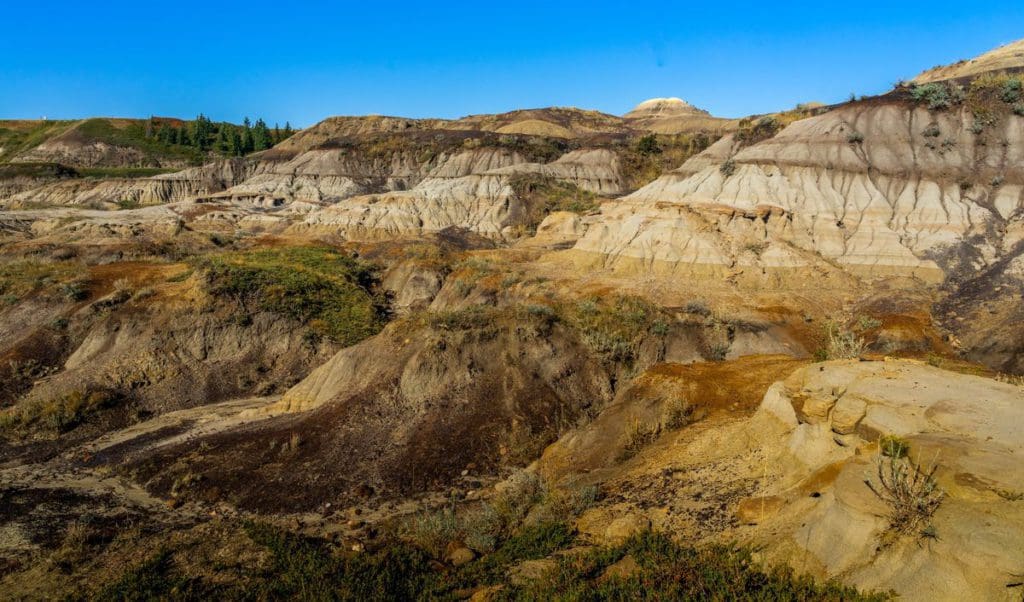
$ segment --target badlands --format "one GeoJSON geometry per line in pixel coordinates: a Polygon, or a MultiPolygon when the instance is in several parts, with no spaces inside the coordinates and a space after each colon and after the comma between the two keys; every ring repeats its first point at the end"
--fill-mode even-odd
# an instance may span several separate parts
{"type": "Polygon", "coordinates": [[[7,599],[800,599],[1021,600],[1024,588],[1024,50],[1024,40],[967,61],[927,71],[881,95],[736,119],[717,118],[677,98],[652,98],[621,117],[575,108],[543,108],[449,120],[334,116],[298,132],[273,132],[273,146],[241,156],[228,150],[230,124],[165,120],[0,121],[0,598],[7,599]]]}

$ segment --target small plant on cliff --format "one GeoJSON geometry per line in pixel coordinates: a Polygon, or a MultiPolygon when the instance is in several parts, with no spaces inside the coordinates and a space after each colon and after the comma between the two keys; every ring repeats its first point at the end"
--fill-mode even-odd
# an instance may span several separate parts
{"type": "Polygon", "coordinates": [[[720,165],[720,172],[726,177],[730,177],[734,174],[736,170],[736,164],[732,159],[728,159],[720,165]]]}
{"type": "Polygon", "coordinates": [[[630,459],[645,447],[657,439],[660,429],[660,425],[651,425],[634,418],[627,428],[622,437],[622,448],[618,457],[619,461],[624,461],[630,459]]]}
{"type": "Polygon", "coordinates": [[[911,96],[916,102],[924,104],[931,110],[940,110],[949,108],[951,105],[956,104],[962,101],[964,94],[962,89],[958,86],[934,82],[920,85],[916,85],[911,88],[911,96]]]}
{"type": "Polygon", "coordinates": [[[894,453],[889,456],[879,456],[877,463],[877,484],[870,479],[864,479],[870,490],[889,507],[889,530],[897,534],[923,533],[928,529],[930,520],[944,499],[946,493],[940,489],[934,477],[938,465],[926,469],[894,453]]]}
{"type": "Polygon", "coordinates": [[[1016,103],[1024,99],[1024,80],[1017,78],[1008,78],[1003,83],[1000,97],[1003,102],[1010,103],[1016,103]]]}
{"type": "Polygon", "coordinates": [[[824,354],[826,359],[853,359],[859,357],[866,347],[864,339],[835,321],[829,321],[825,327],[826,344],[824,354]]]}
{"type": "Polygon", "coordinates": [[[783,123],[777,118],[773,116],[764,116],[755,121],[751,118],[742,119],[739,123],[739,128],[735,135],[735,139],[743,146],[751,145],[764,140],[774,137],[783,127],[783,123]]]}
{"type": "Polygon", "coordinates": [[[880,438],[879,443],[879,451],[883,456],[893,458],[906,458],[910,448],[908,443],[903,439],[895,435],[887,435],[880,438]]]}
{"type": "Polygon", "coordinates": [[[694,414],[694,408],[687,400],[681,397],[676,397],[666,403],[663,412],[662,425],[664,428],[672,430],[680,428],[689,424],[694,414]]]}

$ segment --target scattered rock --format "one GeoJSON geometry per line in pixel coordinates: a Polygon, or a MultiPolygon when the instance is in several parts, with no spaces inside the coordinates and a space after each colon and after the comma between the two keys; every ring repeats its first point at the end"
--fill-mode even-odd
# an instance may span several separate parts
{"type": "Polygon", "coordinates": [[[522,586],[539,579],[545,576],[545,574],[557,568],[557,561],[550,558],[531,560],[524,561],[508,570],[509,581],[514,585],[522,586]]]}
{"type": "Polygon", "coordinates": [[[631,576],[641,569],[632,555],[627,555],[617,562],[607,567],[600,577],[599,580],[618,579],[624,579],[631,576]]]}

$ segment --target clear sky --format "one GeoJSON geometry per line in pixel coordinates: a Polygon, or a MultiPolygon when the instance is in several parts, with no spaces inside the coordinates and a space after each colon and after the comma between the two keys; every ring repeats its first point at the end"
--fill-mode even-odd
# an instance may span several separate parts
{"type": "Polygon", "coordinates": [[[876,94],[930,66],[971,57],[1024,35],[1024,1],[832,2],[557,2],[314,2],[122,1],[8,1],[0,11],[4,25],[0,40],[0,118],[168,115],[190,118],[200,111],[218,120],[238,121],[246,115],[305,127],[329,115],[381,114],[450,117],[544,106],[576,106],[621,114],[645,98],[675,95],[720,116],[740,116],[786,108],[805,101],[835,102],[856,94],[876,94]]]}

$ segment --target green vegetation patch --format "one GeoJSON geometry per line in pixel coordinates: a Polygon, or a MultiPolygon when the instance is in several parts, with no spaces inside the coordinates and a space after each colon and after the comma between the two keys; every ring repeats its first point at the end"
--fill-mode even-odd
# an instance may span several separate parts
{"type": "Polygon", "coordinates": [[[76,170],[81,176],[91,178],[145,178],[167,173],[178,171],[172,168],[134,167],[94,167],[92,168],[80,168],[76,170]]]}
{"type": "Polygon", "coordinates": [[[42,178],[64,178],[77,176],[78,172],[74,169],[58,163],[46,162],[18,162],[12,163],[0,164],[0,178],[14,178],[19,177],[42,178]]]}
{"type": "MultiPolygon", "coordinates": [[[[143,152],[148,160],[173,160],[196,164],[201,164],[205,156],[201,149],[179,144],[170,143],[153,135],[146,121],[137,120],[125,121],[100,118],[86,119],[68,134],[86,141],[99,141],[113,146],[135,148],[143,152]]],[[[104,177],[107,168],[94,168],[95,177],[104,177]]]]}
{"type": "Polygon", "coordinates": [[[602,548],[584,554],[563,556],[555,570],[540,579],[524,585],[505,588],[497,593],[497,600],[824,600],[862,601],[885,600],[890,596],[862,593],[834,582],[816,583],[810,576],[798,576],[789,568],[764,568],[754,561],[751,550],[729,546],[691,547],[679,544],[663,533],[642,532],[619,546],[602,548]],[[628,556],[635,562],[635,568],[605,575],[606,569],[628,556]]]}
{"type": "Polygon", "coordinates": [[[21,430],[38,427],[59,433],[69,431],[103,409],[116,405],[119,396],[107,390],[86,390],[71,391],[47,400],[23,402],[0,413],[0,430],[21,430]]]}
{"type": "Polygon", "coordinates": [[[82,269],[80,265],[75,263],[28,260],[17,260],[5,263],[0,261],[0,298],[5,303],[14,303],[32,294],[59,293],[71,300],[81,300],[85,295],[84,284],[74,281],[81,275],[82,269]]]}
{"type": "Polygon", "coordinates": [[[203,258],[196,263],[205,272],[211,293],[235,299],[247,313],[259,310],[274,312],[302,322],[315,334],[327,337],[343,345],[352,345],[380,331],[388,317],[387,299],[376,290],[377,274],[375,268],[336,250],[326,247],[287,247],[276,249],[263,249],[224,253],[203,258]]]}
{"type": "Polygon", "coordinates": [[[739,128],[735,135],[735,139],[743,146],[748,146],[773,137],[783,128],[783,122],[778,118],[774,116],[764,116],[755,120],[752,118],[745,118],[739,122],[739,128]]]}
{"type": "Polygon", "coordinates": [[[49,138],[60,134],[74,125],[75,121],[65,120],[43,120],[21,121],[10,120],[12,121],[0,121],[0,162],[6,161],[44,142],[49,138]]]}
{"type": "Polygon", "coordinates": [[[558,211],[567,211],[580,214],[586,214],[597,210],[600,205],[596,194],[582,189],[569,182],[562,182],[551,177],[538,174],[524,174],[513,177],[510,184],[518,197],[524,200],[529,209],[528,226],[533,230],[550,213],[558,211]]]}
{"type": "Polygon", "coordinates": [[[268,551],[268,560],[229,584],[217,584],[185,576],[168,552],[160,551],[103,589],[99,600],[200,599],[241,600],[449,600],[464,599],[482,587],[496,586],[492,600],[841,600],[855,602],[891,599],[885,594],[866,594],[834,582],[818,583],[808,576],[798,576],[789,568],[766,568],[754,561],[751,550],[729,546],[692,547],[680,544],[661,532],[641,532],[620,545],[555,556],[556,551],[569,549],[576,541],[565,523],[544,523],[524,527],[495,551],[458,568],[439,563],[415,546],[394,541],[377,552],[339,552],[324,540],[300,535],[270,525],[250,522],[244,529],[253,542],[268,551]],[[520,562],[552,557],[552,568],[530,580],[511,583],[507,576],[520,562]],[[611,571],[607,570],[627,557],[633,561],[629,570],[611,571]]]}
{"type": "Polygon", "coordinates": [[[663,333],[667,331],[667,322],[657,307],[640,297],[621,295],[615,295],[608,297],[594,297],[582,300],[575,304],[562,309],[566,321],[581,333],[586,343],[608,361],[630,363],[636,358],[641,342],[650,333],[663,333]]]}
{"type": "Polygon", "coordinates": [[[636,189],[651,182],[664,173],[678,167],[691,157],[703,151],[721,136],[717,134],[698,132],[699,133],[670,135],[662,134],[649,134],[611,148],[620,156],[622,174],[628,189],[636,189]]]}

